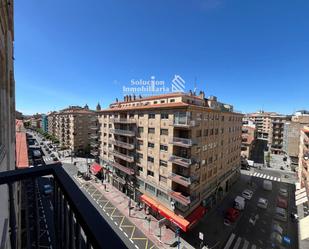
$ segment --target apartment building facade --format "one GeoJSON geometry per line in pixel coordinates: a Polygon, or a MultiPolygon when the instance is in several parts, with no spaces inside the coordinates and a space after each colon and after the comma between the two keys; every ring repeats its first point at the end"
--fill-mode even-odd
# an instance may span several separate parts
{"type": "Polygon", "coordinates": [[[269,138],[270,152],[273,154],[283,154],[284,152],[283,148],[284,134],[284,126],[286,122],[290,121],[291,117],[290,116],[282,115],[272,115],[271,118],[271,123],[272,123],[269,135],[270,139],[269,138]]]}
{"type": "Polygon", "coordinates": [[[270,112],[258,111],[260,112],[251,113],[246,115],[249,119],[253,120],[254,124],[255,123],[257,131],[257,138],[267,140],[269,144],[271,140],[271,138],[270,134],[272,127],[271,116],[274,115],[278,115],[274,112],[270,112]]]}
{"type": "Polygon", "coordinates": [[[252,149],[254,148],[257,136],[256,127],[253,120],[249,119],[248,117],[244,117],[242,121],[242,137],[241,152],[241,156],[246,159],[250,159],[251,157],[252,149]]]}
{"type": "Polygon", "coordinates": [[[90,153],[90,136],[91,132],[92,118],[96,116],[96,113],[86,107],[71,106],[58,112],[55,112],[48,115],[48,132],[59,140],[61,147],[70,149],[76,153],[90,153]]]}
{"type": "Polygon", "coordinates": [[[291,158],[292,165],[298,166],[298,162],[300,139],[300,134],[301,130],[305,125],[309,125],[309,112],[304,110],[302,110],[294,113],[291,119],[291,121],[286,122],[284,125],[283,146],[283,152],[291,158]]]}
{"type": "MultiPolygon", "coordinates": [[[[14,170],[16,166],[15,161],[16,156],[15,151],[16,142],[15,139],[15,91],[14,68],[14,61],[13,63],[14,53],[13,48],[14,34],[13,1],[1,0],[0,3],[0,172],[11,170],[14,170]]],[[[16,248],[20,246],[20,233],[9,229],[9,225],[20,226],[20,207],[19,203],[20,197],[20,184],[13,184],[9,187],[5,185],[0,185],[0,194],[1,198],[0,205],[1,214],[0,219],[0,233],[1,247],[6,248],[16,248]],[[14,212],[15,216],[9,214],[14,212]]]]}
{"type": "Polygon", "coordinates": [[[232,106],[222,104],[214,97],[206,99],[202,91],[197,97],[193,94],[175,93],[143,98],[139,98],[126,96],[123,102],[112,103],[109,108],[101,111],[99,116],[100,130],[100,162],[104,166],[105,178],[122,191],[137,201],[144,202],[151,213],[169,213],[167,219],[179,220],[179,227],[185,231],[189,225],[187,218],[192,216],[194,212],[202,212],[203,208],[210,207],[228,191],[231,184],[238,178],[240,163],[241,135],[242,115],[233,112],[232,106]]]}

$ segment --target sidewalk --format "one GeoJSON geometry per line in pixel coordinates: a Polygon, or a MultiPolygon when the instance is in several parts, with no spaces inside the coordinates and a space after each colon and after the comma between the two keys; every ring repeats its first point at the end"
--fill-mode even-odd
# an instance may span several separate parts
{"type": "MultiPolygon", "coordinates": [[[[135,205],[136,203],[131,199],[131,206],[130,217],[129,214],[129,197],[124,194],[117,189],[109,183],[106,184],[106,191],[104,187],[101,182],[96,182],[92,180],[92,185],[96,187],[112,204],[116,206],[118,210],[122,213],[135,225],[154,243],[160,248],[172,248],[169,246],[178,240],[175,238],[175,234],[172,230],[162,227],[161,232],[161,239],[160,236],[160,230],[158,225],[158,221],[153,216],[145,214],[144,209],[140,210],[136,210],[135,205]],[[150,223],[144,218],[150,217],[151,219],[150,223]]],[[[180,237],[180,249],[189,249],[194,248],[180,237]]]]}

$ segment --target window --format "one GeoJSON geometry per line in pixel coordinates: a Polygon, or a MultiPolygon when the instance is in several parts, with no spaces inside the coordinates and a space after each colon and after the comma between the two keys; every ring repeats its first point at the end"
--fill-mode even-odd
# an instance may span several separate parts
{"type": "Polygon", "coordinates": [[[163,151],[168,151],[168,146],[164,145],[160,145],[160,150],[163,151]]]}
{"type": "Polygon", "coordinates": [[[148,133],[153,134],[155,133],[155,128],[148,128],[148,133]]]}
{"type": "Polygon", "coordinates": [[[159,181],[165,183],[166,185],[167,181],[167,178],[161,175],[159,177],[159,181]]]}
{"type": "Polygon", "coordinates": [[[148,146],[148,148],[154,148],[154,143],[150,143],[149,141],[148,146]]]}
{"type": "Polygon", "coordinates": [[[208,134],[208,129],[204,129],[204,136],[206,136],[207,138],[208,134]]]}
{"type": "Polygon", "coordinates": [[[168,135],[168,129],[160,129],[160,135],[168,135]]]}
{"type": "Polygon", "coordinates": [[[138,117],[144,117],[144,115],[145,114],[142,113],[138,114],[138,117]]]}
{"type": "Polygon", "coordinates": [[[165,103],[165,100],[161,100],[161,103],[165,103]]]}
{"type": "Polygon", "coordinates": [[[175,99],[171,99],[170,101],[171,103],[175,102],[175,99]]]}
{"type": "Polygon", "coordinates": [[[161,119],[168,119],[168,114],[166,113],[162,113],[161,115],[161,119]]]}
{"type": "Polygon", "coordinates": [[[215,131],[215,135],[218,135],[218,128],[216,128],[215,131]]]}
{"type": "Polygon", "coordinates": [[[154,101],[154,104],[157,104],[157,101],[154,101]]]}
{"type": "Polygon", "coordinates": [[[144,132],[144,128],[142,127],[138,127],[138,133],[143,133],[144,132]]]}
{"type": "Polygon", "coordinates": [[[154,158],[149,156],[148,155],[147,161],[153,163],[154,163],[154,158]]]}
{"type": "Polygon", "coordinates": [[[155,114],[149,114],[149,119],[155,119],[155,114]]]}
{"type": "Polygon", "coordinates": [[[221,116],[221,121],[224,121],[224,116],[221,116]]]}
{"type": "Polygon", "coordinates": [[[201,137],[202,133],[202,130],[197,130],[196,133],[196,137],[201,137]]]}
{"type": "Polygon", "coordinates": [[[138,166],[138,170],[142,172],[143,171],[143,167],[138,166]]]}
{"type": "Polygon", "coordinates": [[[155,194],[155,187],[154,187],[151,185],[147,183],[145,183],[145,190],[153,194],[155,194]]]}
{"type": "Polygon", "coordinates": [[[210,131],[210,135],[213,135],[214,131],[212,128],[210,131]]]}
{"type": "Polygon", "coordinates": [[[160,166],[165,167],[167,167],[167,161],[161,160],[160,161],[160,166]]]}
{"type": "Polygon", "coordinates": [[[141,153],[137,153],[137,157],[138,159],[142,159],[143,158],[143,154],[141,153]]]}
{"type": "MultiPolygon", "coordinates": [[[[160,190],[158,188],[157,193],[158,198],[168,200],[168,195],[160,190]]],[[[161,175],[160,177],[160,182],[161,180],[161,175]]]]}
{"type": "Polygon", "coordinates": [[[154,172],[149,170],[147,170],[147,175],[150,176],[154,177],[154,172]]]}

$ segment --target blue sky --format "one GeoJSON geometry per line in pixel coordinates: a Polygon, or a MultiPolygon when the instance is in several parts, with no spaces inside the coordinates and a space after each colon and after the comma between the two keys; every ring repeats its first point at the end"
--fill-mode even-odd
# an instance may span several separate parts
{"type": "Polygon", "coordinates": [[[214,95],[223,102],[233,104],[235,109],[246,112],[262,109],[284,113],[290,113],[298,109],[309,109],[308,93],[309,79],[309,0],[290,1],[286,0],[170,0],[93,0],[89,1],[73,0],[29,0],[15,2],[15,58],[16,108],[26,114],[60,109],[69,105],[88,105],[93,109],[99,100],[104,108],[117,97],[123,99],[123,86],[130,87],[132,80],[149,80],[152,75],[169,86],[175,74],[180,75],[185,81],[186,90],[192,89],[196,86],[197,91],[204,90],[207,96],[214,95]]]}

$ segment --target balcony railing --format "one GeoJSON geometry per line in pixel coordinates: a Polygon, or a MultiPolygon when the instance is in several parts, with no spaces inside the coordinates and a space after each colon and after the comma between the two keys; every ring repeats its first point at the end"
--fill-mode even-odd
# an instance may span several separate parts
{"type": "Polygon", "coordinates": [[[97,150],[92,150],[91,149],[90,154],[94,156],[98,156],[99,155],[99,151],[97,150]]]}
{"type": "Polygon", "coordinates": [[[183,176],[176,173],[171,173],[170,177],[169,175],[169,179],[170,179],[175,182],[183,186],[187,187],[191,185],[194,181],[193,179],[192,181],[193,178],[183,176]]]}
{"type": "Polygon", "coordinates": [[[135,136],[135,132],[130,130],[114,129],[110,129],[110,132],[116,134],[126,136],[135,136]]]}
{"type": "Polygon", "coordinates": [[[90,137],[92,139],[96,139],[100,136],[97,134],[91,134],[90,137]]]}
{"type": "Polygon", "coordinates": [[[196,120],[192,120],[188,118],[175,118],[172,122],[171,120],[171,125],[175,127],[191,128],[192,127],[196,126],[200,123],[196,120]]]}
{"type": "Polygon", "coordinates": [[[187,158],[179,157],[181,156],[172,155],[171,157],[170,155],[169,161],[176,164],[186,167],[188,167],[196,162],[196,160],[195,159],[187,158]]]}
{"type": "Polygon", "coordinates": [[[169,194],[172,198],[184,205],[189,205],[191,202],[190,196],[186,196],[180,192],[174,191],[170,191],[169,194]]]}
{"type": "Polygon", "coordinates": [[[114,167],[125,173],[129,175],[133,175],[134,173],[134,169],[130,168],[129,168],[114,161],[109,161],[109,164],[114,167]]]}
{"type": "Polygon", "coordinates": [[[128,143],[113,139],[114,138],[110,138],[109,141],[111,144],[127,149],[134,149],[135,145],[133,144],[128,143]]]}
{"type": "Polygon", "coordinates": [[[110,121],[113,123],[120,123],[129,124],[133,124],[137,122],[136,119],[132,118],[110,118],[110,121]]]}
{"type": "Polygon", "coordinates": [[[177,137],[173,137],[170,142],[171,144],[184,147],[188,147],[187,148],[192,146],[196,144],[196,141],[191,139],[177,137]]]}
{"type": "Polygon", "coordinates": [[[99,146],[99,142],[97,141],[91,141],[90,144],[91,147],[96,148],[99,146]]]}
{"type": "Polygon", "coordinates": [[[109,152],[115,156],[129,162],[134,162],[134,156],[127,155],[119,152],[115,150],[109,149],[109,152]]]}
{"type": "MultiPolygon", "coordinates": [[[[14,170],[0,173],[0,185],[8,185],[10,222],[9,221],[10,243],[12,248],[17,248],[17,238],[21,228],[16,223],[18,213],[14,212],[17,210],[13,188],[13,184],[18,182],[24,184],[20,181],[28,180],[34,183],[38,177],[45,176],[53,176],[53,199],[52,197],[53,206],[52,219],[54,220],[55,242],[58,248],[124,248],[128,248],[125,244],[80,189],[72,179],[60,165],[49,165],[49,166],[29,168],[30,169],[14,170]]],[[[38,198],[33,198],[33,218],[38,224],[40,220],[38,208],[38,198]]],[[[33,242],[34,246],[39,244],[40,236],[34,236],[33,242]]],[[[40,227],[36,226],[36,234],[40,235],[40,227]]],[[[37,188],[34,188],[33,194],[37,193],[37,188]]]]}

